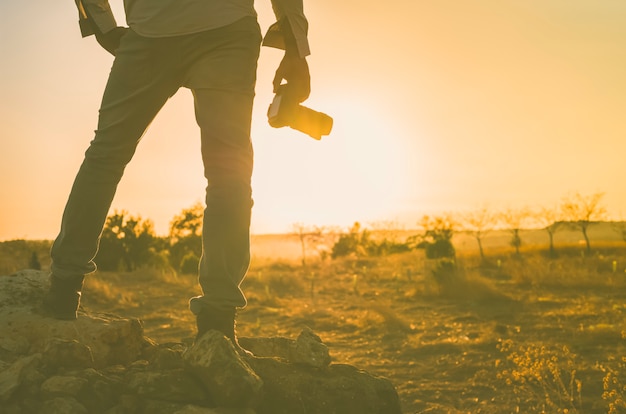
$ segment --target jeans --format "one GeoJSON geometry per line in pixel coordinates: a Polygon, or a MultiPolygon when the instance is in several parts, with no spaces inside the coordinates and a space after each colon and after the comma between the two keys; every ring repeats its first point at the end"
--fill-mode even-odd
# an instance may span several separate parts
{"type": "Polygon", "coordinates": [[[73,184],[63,215],[60,232],[52,247],[52,274],[62,279],[90,273],[96,270],[95,260],[100,236],[118,184],[144,133],[165,102],[181,87],[189,88],[193,92],[196,119],[201,131],[201,151],[207,185],[202,237],[203,251],[199,268],[199,281],[204,295],[191,299],[190,307],[195,314],[205,307],[228,308],[246,306],[246,300],[240,286],[250,263],[249,227],[252,202],[251,181],[253,158],[250,130],[257,64],[261,40],[260,30],[255,18],[247,17],[227,26],[194,34],[164,38],[144,38],[130,30],[121,40],[102,99],[97,129],[73,184]]]}

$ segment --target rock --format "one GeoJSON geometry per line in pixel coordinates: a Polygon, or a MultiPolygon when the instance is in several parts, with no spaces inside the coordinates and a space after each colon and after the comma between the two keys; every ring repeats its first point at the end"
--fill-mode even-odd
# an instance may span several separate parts
{"type": "Polygon", "coordinates": [[[313,331],[305,327],[296,340],[285,338],[240,338],[241,345],[255,353],[256,357],[243,357],[238,354],[230,340],[217,331],[209,331],[193,344],[170,343],[161,345],[143,336],[143,328],[138,320],[81,311],[77,321],[59,321],[46,317],[39,307],[49,281],[45,272],[28,270],[9,276],[0,276],[0,412],[10,414],[38,413],[105,414],[393,414],[400,414],[398,395],[390,382],[347,365],[331,364],[329,349],[313,331]]]}
{"type": "Polygon", "coordinates": [[[158,347],[151,353],[150,364],[156,369],[174,369],[183,367],[183,362],[182,355],[185,349],[181,344],[164,344],[158,347]]]}
{"type": "Polygon", "coordinates": [[[157,371],[132,372],[127,380],[128,389],[140,397],[144,398],[161,400],[170,402],[189,403],[197,403],[206,402],[207,396],[204,390],[198,382],[188,373],[182,369],[173,369],[175,370],[157,371]]]}
{"type": "Polygon", "coordinates": [[[73,398],[69,397],[58,397],[53,399],[45,401],[41,408],[40,414],[88,414],[87,409],[81,404],[73,398]]]}
{"type": "Polygon", "coordinates": [[[321,338],[310,329],[306,328],[301,333],[297,339],[294,346],[291,351],[290,357],[290,361],[297,364],[302,364],[314,367],[320,368],[328,366],[331,362],[331,359],[328,347],[322,342],[321,338]]]}
{"type": "Polygon", "coordinates": [[[257,409],[258,414],[401,414],[399,398],[393,386],[388,380],[374,376],[348,365],[335,364],[323,369],[307,368],[290,364],[271,358],[250,358],[249,364],[264,382],[264,397],[257,409]]]}
{"type": "Polygon", "coordinates": [[[101,412],[116,405],[119,401],[121,393],[127,388],[123,382],[121,377],[104,373],[91,368],[69,373],[67,374],[78,377],[86,380],[87,384],[77,396],[77,400],[87,408],[90,413],[101,412]]]}
{"type": "Polygon", "coordinates": [[[63,397],[68,396],[75,397],[82,392],[88,383],[88,379],[71,376],[52,376],[44,381],[41,387],[41,392],[43,397],[48,399],[56,397],[63,397]]]}
{"type": "Polygon", "coordinates": [[[132,362],[141,354],[145,346],[142,326],[138,319],[121,318],[116,316],[79,313],[78,321],[60,321],[44,316],[40,306],[43,296],[49,286],[48,273],[34,270],[25,270],[8,276],[0,276],[0,338],[16,338],[19,344],[5,344],[1,347],[17,347],[18,352],[24,352],[24,339],[29,345],[29,353],[43,352],[52,338],[61,338],[66,341],[76,341],[88,347],[91,351],[95,367],[102,367],[118,363],[125,364],[132,362]]]}
{"type": "Polygon", "coordinates": [[[211,408],[201,407],[192,405],[188,405],[176,411],[172,414],[256,414],[254,410],[245,408],[241,409],[231,408],[211,408]]]}
{"type": "Polygon", "coordinates": [[[217,331],[208,331],[193,345],[184,353],[183,358],[186,368],[195,375],[203,385],[215,404],[222,407],[245,408],[252,407],[258,402],[263,383],[259,377],[239,355],[230,340],[217,331]]]}
{"type": "Polygon", "coordinates": [[[142,408],[142,412],[152,414],[255,414],[253,411],[238,409],[211,408],[199,406],[191,404],[185,404],[163,403],[162,401],[152,400],[147,400],[142,408]]]}
{"type": "Polygon", "coordinates": [[[14,337],[0,337],[0,356],[5,355],[25,355],[29,352],[30,345],[27,339],[21,336],[16,336],[14,337]]]}
{"type": "Polygon", "coordinates": [[[282,337],[264,338],[247,338],[243,337],[239,339],[240,344],[258,357],[270,357],[279,358],[291,363],[307,365],[313,367],[321,368],[329,365],[331,361],[328,347],[322,341],[310,328],[304,328],[295,342],[291,339],[282,337]]]}
{"type": "Polygon", "coordinates": [[[35,370],[41,365],[41,354],[36,354],[21,358],[16,361],[8,368],[0,372],[0,402],[7,402],[25,379],[29,370],[35,370]]]}
{"type": "Polygon", "coordinates": [[[46,344],[43,353],[43,363],[50,371],[55,372],[59,369],[70,369],[94,367],[94,359],[90,348],[76,340],[66,340],[58,338],[51,338],[46,344]]]}

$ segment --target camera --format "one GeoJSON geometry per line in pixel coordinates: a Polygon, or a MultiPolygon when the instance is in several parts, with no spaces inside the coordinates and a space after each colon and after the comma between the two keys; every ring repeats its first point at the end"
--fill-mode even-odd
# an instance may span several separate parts
{"type": "Polygon", "coordinates": [[[304,133],[317,140],[321,139],[323,135],[329,135],[333,125],[333,119],[328,115],[300,105],[290,92],[287,83],[279,86],[276,94],[268,109],[267,115],[270,126],[276,128],[280,128],[286,126],[304,133]]]}

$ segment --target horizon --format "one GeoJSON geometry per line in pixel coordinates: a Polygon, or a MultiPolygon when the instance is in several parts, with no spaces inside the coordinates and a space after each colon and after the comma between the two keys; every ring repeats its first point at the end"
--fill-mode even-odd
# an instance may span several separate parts
{"type": "MultiPolygon", "coordinates": [[[[313,230],[319,230],[326,235],[336,235],[348,233],[354,224],[358,222],[363,230],[367,230],[370,234],[383,233],[401,234],[404,233],[417,233],[425,231],[420,226],[410,227],[391,227],[387,228],[379,226],[381,222],[364,223],[358,221],[346,226],[327,226],[311,224],[305,224],[305,227],[313,230]]],[[[250,237],[272,237],[299,236],[295,230],[287,230],[283,232],[250,233],[250,237]]],[[[499,221],[496,226],[485,228],[483,237],[488,238],[495,233],[507,233],[511,231],[512,227],[507,227],[499,221]]],[[[555,233],[580,233],[579,229],[575,227],[577,221],[559,220],[558,223],[562,223],[566,226],[555,233]]],[[[45,238],[31,238],[15,237],[17,238],[0,239],[0,243],[19,241],[48,242],[53,242],[55,237],[45,238]]],[[[609,218],[590,222],[590,229],[600,225],[605,225],[626,224],[626,220],[622,219],[617,220],[609,218]]],[[[522,232],[540,232],[545,231],[548,226],[540,227],[536,226],[536,222],[528,226],[518,228],[522,232]]],[[[460,235],[470,235],[474,231],[460,226],[453,231],[455,236],[460,235]]],[[[156,237],[165,239],[171,236],[168,234],[155,232],[156,237]]],[[[610,233],[614,233],[619,237],[618,231],[613,229],[610,233]]],[[[142,220],[151,220],[147,217],[138,217],[142,220]]],[[[304,224],[302,223],[291,223],[294,224],[304,224]]],[[[396,224],[394,221],[389,223],[396,224]]],[[[136,215],[129,215],[136,217],[136,215]]]]}

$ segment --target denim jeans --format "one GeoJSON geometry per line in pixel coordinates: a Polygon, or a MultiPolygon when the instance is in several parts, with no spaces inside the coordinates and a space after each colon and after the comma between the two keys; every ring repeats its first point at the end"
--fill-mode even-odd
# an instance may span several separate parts
{"type": "Polygon", "coordinates": [[[253,159],[250,131],[257,63],[261,40],[261,33],[255,18],[248,17],[224,27],[194,34],[163,38],[144,38],[130,31],[123,37],[115,58],[102,99],[97,129],[73,184],[63,215],[60,232],[52,247],[52,274],[63,279],[96,271],[94,260],[98,249],[99,239],[117,187],[126,166],[130,161],[141,138],[156,115],[170,97],[181,87],[191,88],[194,98],[195,114],[201,133],[201,152],[207,184],[203,228],[203,251],[199,268],[199,281],[204,295],[192,299],[190,306],[195,314],[206,306],[225,308],[246,306],[246,299],[239,287],[248,269],[250,258],[249,230],[252,203],[251,182],[253,159]]]}

